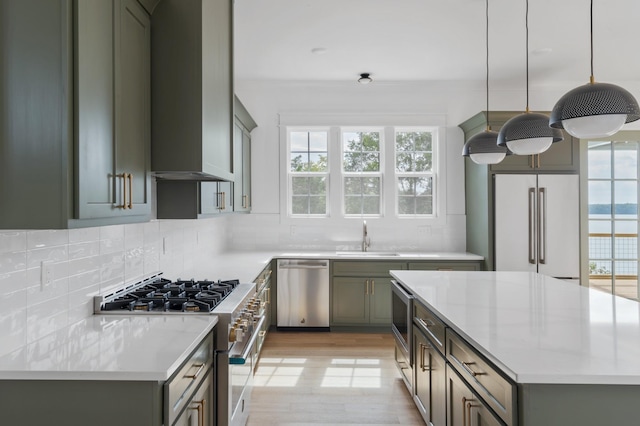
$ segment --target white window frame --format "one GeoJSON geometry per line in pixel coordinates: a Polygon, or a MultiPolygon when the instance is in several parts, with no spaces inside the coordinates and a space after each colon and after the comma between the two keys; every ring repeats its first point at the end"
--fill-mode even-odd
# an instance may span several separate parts
{"type": "Polygon", "coordinates": [[[290,218],[326,218],[330,216],[330,173],[331,145],[330,141],[331,137],[329,127],[313,127],[288,127],[286,131],[286,136],[287,140],[286,147],[286,158],[285,167],[287,175],[287,191],[286,195],[287,201],[287,213],[290,218]],[[290,136],[292,132],[304,132],[308,133],[317,132],[325,132],[327,135],[327,171],[323,173],[321,172],[292,172],[290,165],[291,141],[290,136]],[[293,177],[325,177],[326,183],[325,199],[326,207],[325,214],[293,214],[292,194],[293,190],[293,177]]]}
{"type": "Polygon", "coordinates": [[[339,138],[340,150],[340,167],[339,169],[341,185],[340,195],[341,201],[341,213],[343,218],[375,218],[384,216],[384,198],[385,190],[384,186],[385,156],[385,128],[380,126],[349,126],[340,128],[339,138]],[[379,148],[380,162],[378,172],[348,172],[344,170],[344,156],[346,151],[344,149],[344,134],[348,132],[354,132],[371,133],[376,132],[380,134],[379,148]],[[361,213],[355,214],[346,214],[345,191],[345,179],[349,177],[357,177],[361,178],[370,177],[379,177],[380,181],[379,210],[379,214],[365,214],[361,213]]]}
{"type": "Polygon", "coordinates": [[[440,140],[438,127],[430,126],[413,126],[409,127],[395,126],[393,134],[393,168],[394,200],[395,216],[399,218],[408,219],[414,218],[418,219],[433,218],[437,217],[439,192],[438,188],[439,148],[440,140]],[[432,167],[431,172],[398,172],[396,168],[396,158],[397,156],[396,141],[397,134],[404,132],[430,132],[432,135],[432,167]],[[432,214],[401,214],[399,211],[399,194],[397,180],[401,177],[432,177],[432,214]]]}
{"type": "MultiPolygon", "coordinates": [[[[308,226],[319,226],[318,218],[323,218],[322,226],[350,226],[353,221],[362,220],[362,215],[344,217],[341,210],[342,200],[341,128],[383,128],[384,134],[382,152],[395,154],[395,128],[435,128],[438,133],[438,142],[433,146],[437,157],[434,161],[434,173],[438,174],[434,186],[434,214],[430,216],[398,216],[396,209],[395,158],[383,158],[382,205],[381,215],[370,220],[391,220],[414,221],[420,226],[442,226],[447,224],[447,213],[445,209],[447,205],[447,177],[444,172],[448,160],[446,147],[447,139],[446,116],[441,114],[339,114],[319,112],[285,112],[279,114],[280,166],[279,216],[280,223],[290,226],[292,235],[296,232],[295,225],[308,226]],[[289,165],[288,131],[293,129],[302,130],[329,130],[328,162],[329,166],[327,205],[327,216],[312,217],[304,216],[291,216],[290,211],[290,192],[288,175],[289,165]]],[[[451,161],[460,160],[456,158],[451,161]]]]}

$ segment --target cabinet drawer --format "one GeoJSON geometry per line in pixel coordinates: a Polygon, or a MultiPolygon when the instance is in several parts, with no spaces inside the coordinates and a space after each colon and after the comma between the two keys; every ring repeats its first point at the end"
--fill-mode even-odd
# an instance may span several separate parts
{"type": "Polygon", "coordinates": [[[184,405],[189,401],[190,397],[196,390],[212,368],[213,364],[213,334],[210,333],[179,369],[175,375],[165,384],[165,397],[168,403],[165,409],[170,420],[169,424],[173,424],[176,416],[182,411],[184,405]]]}
{"type": "Polygon", "coordinates": [[[365,276],[385,277],[389,276],[389,270],[402,270],[406,269],[406,263],[389,261],[385,262],[375,261],[333,261],[333,275],[338,276],[352,276],[367,277],[365,276]]]}
{"type": "Polygon", "coordinates": [[[505,422],[509,425],[517,425],[517,412],[515,405],[517,401],[517,387],[486,359],[467,344],[463,339],[450,329],[446,329],[446,358],[461,376],[487,404],[505,422]]]}
{"type": "Polygon", "coordinates": [[[443,355],[445,352],[445,324],[439,320],[437,316],[421,304],[416,301],[414,304],[414,309],[413,320],[416,326],[420,328],[439,351],[443,355]]]}

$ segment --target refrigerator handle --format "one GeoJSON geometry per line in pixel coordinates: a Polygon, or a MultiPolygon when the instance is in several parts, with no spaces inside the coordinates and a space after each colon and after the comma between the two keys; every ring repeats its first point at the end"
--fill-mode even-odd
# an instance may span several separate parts
{"type": "Polygon", "coordinates": [[[543,188],[539,188],[538,211],[538,258],[540,264],[546,264],[546,188],[542,187],[543,188]]]}
{"type": "Polygon", "coordinates": [[[528,199],[529,203],[529,218],[528,222],[529,228],[528,236],[529,258],[529,264],[536,264],[535,253],[535,231],[534,227],[535,215],[534,211],[535,209],[535,188],[529,188],[529,195],[528,199]]]}

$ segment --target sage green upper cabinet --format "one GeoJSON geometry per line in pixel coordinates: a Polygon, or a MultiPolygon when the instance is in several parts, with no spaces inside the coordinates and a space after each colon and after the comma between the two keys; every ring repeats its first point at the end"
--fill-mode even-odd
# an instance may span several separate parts
{"type": "Polygon", "coordinates": [[[235,123],[234,130],[234,211],[239,212],[249,212],[251,209],[251,137],[250,133],[257,125],[244,106],[236,96],[234,102],[235,123]]]}
{"type": "Polygon", "coordinates": [[[97,0],[3,0],[0,4],[0,49],[3,59],[0,89],[0,188],[0,229],[53,229],[146,221],[150,219],[149,138],[150,77],[149,66],[150,37],[149,15],[133,0],[108,2],[97,0]]]}
{"type": "Polygon", "coordinates": [[[232,51],[232,0],[163,0],[155,8],[152,17],[152,117],[152,170],[159,176],[166,179],[218,180],[233,181],[233,80],[232,51]]]}
{"type": "MultiPolygon", "coordinates": [[[[497,172],[515,172],[550,171],[555,172],[562,171],[578,173],[579,167],[579,141],[563,131],[564,140],[553,144],[548,150],[541,154],[524,156],[516,155],[507,156],[504,160],[497,164],[490,165],[490,170],[497,172]]],[[[498,132],[504,123],[511,118],[521,113],[517,111],[482,111],[459,125],[465,133],[465,141],[474,135],[486,129],[488,123],[492,130],[498,132]]]]}
{"type": "Polygon", "coordinates": [[[90,219],[129,216],[150,216],[150,17],[136,0],[117,0],[113,2],[98,0],[79,0],[75,3],[76,27],[76,98],[75,102],[77,165],[76,184],[78,188],[77,217],[90,219]]]}
{"type": "Polygon", "coordinates": [[[234,186],[232,182],[194,181],[180,180],[157,180],[157,219],[201,219],[211,217],[223,213],[232,213],[234,209],[233,204],[233,190],[234,186]]]}

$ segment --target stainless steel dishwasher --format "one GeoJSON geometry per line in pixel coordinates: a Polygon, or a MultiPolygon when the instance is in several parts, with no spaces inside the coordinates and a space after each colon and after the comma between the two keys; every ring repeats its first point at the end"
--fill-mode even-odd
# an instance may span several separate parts
{"type": "Polygon", "coordinates": [[[329,328],[329,261],[312,259],[279,259],[277,263],[277,327],[286,327],[329,328]]]}

